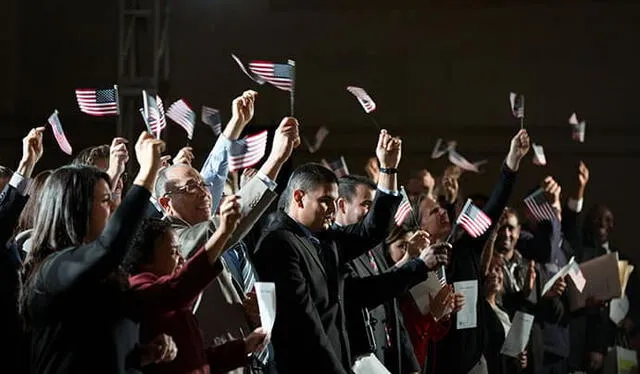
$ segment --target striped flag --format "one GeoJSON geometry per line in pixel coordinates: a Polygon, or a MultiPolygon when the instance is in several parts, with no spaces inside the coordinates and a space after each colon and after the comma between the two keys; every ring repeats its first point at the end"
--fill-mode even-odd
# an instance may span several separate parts
{"type": "Polygon", "coordinates": [[[180,99],[172,104],[167,111],[166,115],[176,123],[182,127],[187,133],[187,137],[191,140],[193,138],[193,134],[195,123],[196,117],[195,113],[186,102],[184,99],[180,99]]]}
{"type": "Polygon", "coordinates": [[[470,199],[468,199],[456,221],[456,224],[462,226],[465,231],[474,238],[481,237],[491,225],[491,219],[480,209],[474,205],[470,199]]]}
{"type": "Polygon", "coordinates": [[[255,74],[247,69],[237,56],[236,57],[233,53],[231,56],[238,65],[244,74],[248,76],[249,78],[255,82],[260,85],[262,85],[267,82],[260,76],[255,74]]]}
{"type": "Polygon", "coordinates": [[[571,117],[569,119],[569,123],[572,128],[572,136],[573,140],[583,143],[584,142],[586,123],[585,121],[578,121],[576,113],[572,113],[571,117]]]}
{"type": "Polygon", "coordinates": [[[406,220],[408,216],[412,213],[412,208],[410,202],[406,193],[403,186],[400,191],[402,198],[402,200],[394,216],[394,219],[396,226],[402,226],[406,220]]]}
{"type": "Polygon", "coordinates": [[[544,151],[543,146],[533,143],[532,145],[533,151],[533,162],[535,165],[542,166],[546,165],[546,157],[544,151]]]}
{"type": "Polygon", "coordinates": [[[340,156],[337,160],[327,163],[325,162],[329,169],[331,169],[336,175],[339,178],[343,176],[349,175],[349,171],[345,160],[343,156],[340,156]]]}
{"type": "Polygon", "coordinates": [[[510,95],[511,110],[513,115],[517,118],[520,119],[524,118],[525,114],[525,100],[524,95],[511,92],[510,95]]]}
{"type": "Polygon", "coordinates": [[[544,192],[542,188],[539,188],[523,200],[527,209],[535,219],[537,223],[538,222],[547,220],[552,221],[555,219],[556,215],[554,210],[545,197],[544,192]]]}
{"type": "Polygon", "coordinates": [[[201,118],[202,122],[208,125],[212,130],[217,137],[222,133],[221,126],[221,119],[219,111],[217,109],[205,106],[202,106],[201,114],[201,118]]]}
{"type": "Polygon", "coordinates": [[[259,162],[265,154],[268,136],[267,130],[248,136],[236,142],[232,143],[230,150],[229,165],[229,171],[235,171],[251,167],[259,162]]]}
{"type": "Polygon", "coordinates": [[[67,139],[64,133],[58,114],[59,113],[56,109],[51,116],[48,118],[48,122],[51,126],[56,140],[61,150],[70,156],[72,153],[72,148],[67,139]]]}
{"type": "Polygon", "coordinates": [[[456,151],[454,145],[449,145],[449,152],[448,157],[450,162],[455,165],[467,171],[475,172],[476,173],[480,173],[480,166],[487,163],[487,160],[483,160],[472,163],[470,162],[464,157],[456,151]]]}
{"type": "Polygon", "coordinates": [[[286,91],[293,91],[294,85],[294,62],[290,59],[288,64],[278,64],[268,61],[253,61],[249,63],[249,70],[253,73],[279,89],[286,91]]]}
{"type": "Polygon", "coordinates": [[[117,85],[110,89],[76,89],[75,91],[78,104],[81,111],[92,116],[101,116],[118,115],[119,113],[117,85]]]}
{"type": "Polygon", "coordinates": [[[346,90],[355,96],[360,103],[364,109],[366,113],[371,113],[377,108],[375,103],[365,90],[359,87],[349,86],[346,90]]]}
{"type": "Polygon", "coordinates": [[[315,153],[321,146],[325,139],[328,135],[329,131],[324,125],[317,130],[315,137],[314,143],[312,145],[307,138],[303,136],[303,140],[308,149],[310,153],[315,153]]]}
{"type": "Polygon", "coordinates": [[[155,97],[151,96],[144,90],[142,92],[144,105],[143,116],[149,130],[159,138],[161,131],[167,126],[162,99],[157,95],[155,97]]]}

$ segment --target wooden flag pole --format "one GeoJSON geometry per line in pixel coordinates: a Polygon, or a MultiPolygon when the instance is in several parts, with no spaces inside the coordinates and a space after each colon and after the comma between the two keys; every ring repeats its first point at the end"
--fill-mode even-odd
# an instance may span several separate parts
{"type": "Polygon", "coordinates": [[[288,63],[291,67],[291,81],[290,102],[290,116],[293,117],[294,115],[295,93],[296,80],[295,79],[296,74],[295,73],[295,61],[290,59],[289,58],[288,63]]]}

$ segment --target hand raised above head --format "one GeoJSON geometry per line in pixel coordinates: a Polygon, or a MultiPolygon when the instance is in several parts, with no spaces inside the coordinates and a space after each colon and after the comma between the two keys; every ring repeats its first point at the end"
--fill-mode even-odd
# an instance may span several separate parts
{"type": "Polygon", "coordinates": [[[509,152],[506,159],[506,163],[509,168],[514,171],[518,171],[520,162],[522,159],[528,152],[530,148],[530,139],[528,134],[525,129],[521,129],[512,139],[510,143],[510,147],[509,152]]]}
{"type": "Polygon", "coordinates": [[[401,148],[402,142],[400,138],[391,136],[387,131],[383,129],[380,132],[376,150],[376,154],[381,168],[391,168],[393,169],[398,167],[401,156],[401,148]]]}
{"type": "Polygon", "coordinates": [[[237,121],[242,128],[248,124],[254,116],[255,104],[255,99],[258,94],[256,91],[251,90],[247,90],[240,96],[234,99],[232,103],[232,120],[237,121]]]}
{"type": "Polygon", "coordinates": [[[188,146],[180,149],[179,151],[173,159],[173,164],[188,164],[190,167],[194,158],[193,152],[193,148],[188,146]]]}

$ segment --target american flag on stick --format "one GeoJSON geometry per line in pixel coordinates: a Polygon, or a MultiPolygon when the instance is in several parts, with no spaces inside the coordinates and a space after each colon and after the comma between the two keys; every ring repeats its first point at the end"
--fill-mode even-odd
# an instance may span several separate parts
{"type": "Polygon", "coordinates": [[[149,130],[159,138],[162,130],[167,126],[162,99],[157,94],[155,97],[151,96],[144,90],[142,92],[144,105],[143,116],[149,130]]]}
{"type": "Polygon", "coordinates": [[[377,108],[375,103],[365,90],[359,87],[350,86],[346,88],[350,93],[354,95],[362,106],[366,113],[371,113],[377,108]]]}
{"type": "Polygon", "coordinates": [[[520,119],[524,118],[525,114],[525,100],[524,95],[512,92],[510,94],[510,101],[512,114],[517,118],[520,119]]]}
{"type": "Polygon", "coordinates": [[[394,215],[394,219],[396,226],[402,226],[403,224],[412,212],[412,208],[404,187],[401,187],[400,194],[401,192],[402,200],[394,215]]]}
{"type": "Polygon", "coordinates": [[[484,234],[491,225],[491,219],[480,209],[474,205],[470,199],[468,199],[456,221],[456,224],[461,226],[468,234],[475,238],[479,237],[484,234]]]}
{"type": "Polygon", "coordinates": [[[107,89],[76,89],[75,91],[77,100],[80,110],[84,113],[94,116],[110,116],[119,114],[118,97],[117,85],[113,88],[107,89]]]}
{"type": "Polygon", "coordinates": [[[56,140],[61,150],[70,156],[72,153],[72,148],[67,139],[65,135],[58,114],[60,113],[56,110],[48,117],[48,122],[51,126],[56,140]]]}
{"type": "Polygon", "coordinates": [[[547,162],[546,159],[543,146],[534,143],[532,144],[533,152],[533,162],[535,165],[542,166],[546,165],[547,162]]]}
{"type": "Polygon", "coordinates": [[[288,64],[280,64],[267,61],[251,61],[249,64],[249,70],[254,74],[265,80],[265,81],[282,90],[287,91],[293,91],[295,82],[294,83],[295,67],[294,62],[290,60],[288,64]]]}
{"type": "Polygon", "coordinates": [[[221,119],[219,111],[217,109],[205,106],[202,106],[201,114],[201,118],[202,122],[209,126],[217,137],[222,133],[221,126],[221,119]]]}
{"type": "Polygon", "coordinates": [[[314,153],[318,151],[325,139],[328,135],[329,131],[325,126],[321,126],[318,130],[315,135],[315,139],[313,144],[309,142],[307,138],[303,136],[303,140],[308,149],[310,153],[314,153]]]}
{"type": "Polygon", "coordinates": [[[543,188],[539,188],[524,199],[525,206],[532,216],[538,222],[547,220],[552,222],[556,216],[555,211],[547,200],[542,189],[543,188]]]}
{"type": "Polygon", "coordinates": [[[166,113],[167,116],[183,128],[187,132],[187,136],[190,141],[193,137],[193,133],[195,124],[196,117],[195,113],[186,102],[184,99],[180,99],[172,104],[169,108],[166,113]]]}
{"type": "Polygon", "coordinates": [[[573,140],[583,143],[584,142],[585,134],[586,123],[584,120],[579,122],[576,113],[572,113],[571,117],[569,119],[569,123],[572,128],[572,136],[573,140]]]}
{"type": "Polygon", "coordinates": [[[268,136],[267,130],[263,131],[252,135],[250,135],[239,141],[232,143],[230,150],[229,165],[229,171],[235,171],[251,167],[260,161],[265,154],[268,136]]]}
{"type": "Polygon", "coordinates": [[[336,160],[331,162],[327,162],[323,160],[323,163],[336,174],[337,177],[339,178],[343,176],[349,175],[349,171],[345,160],[343,156],[341,156],[336,160]]]}

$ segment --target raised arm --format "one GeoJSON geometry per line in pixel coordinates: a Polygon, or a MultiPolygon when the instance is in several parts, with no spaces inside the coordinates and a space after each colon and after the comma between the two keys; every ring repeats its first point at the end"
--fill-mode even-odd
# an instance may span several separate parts
{"type": "Polygon", "coordinates": [[[285,349],[292,344],[302,344],[300,339],[304,338],[304,346],[306,351],[313,354],[313,363],[316,372],[339,374],[346,374],[324,330],[318,311],[315,306],[301,264],[302,260],[298,252],[291,246],[290,242],[277,233],[270,233],[261,241],[259,250],[256,252],[254,264],[262,281],[274,282],[276,286],[276,301],[278,313],[272,333],[272,341],[276,349],[285,349]]]}
{"type": "Polygon", "coordinates": [[[0,194],[0,244],[3,248],[11,236],[18,222],[19,217],[28,199],[27,190],[32,173],[35,166],[43,154],[42,137],[44,127],[33,128],[22,141],[23,145],[23,150],[22,157],[17,169],[14,173],[8,184],[0,194]]]}
{"type": "Polygon", "coordinates": [[[123,201],[110,218],[101,234],[95,241],[67,250],[60,248],[43,266],[43,274],[42,282],[47,294],[51,296],[68,291],[75,286],[102,279],[113,271],[121,262],[137,229],[144,218],[151,191],[160,162],[160,154],[165,143],[144,131],[140,136],[136,145],[136,155],[140,164],[140,170],[130,190],[123,201]]]}

